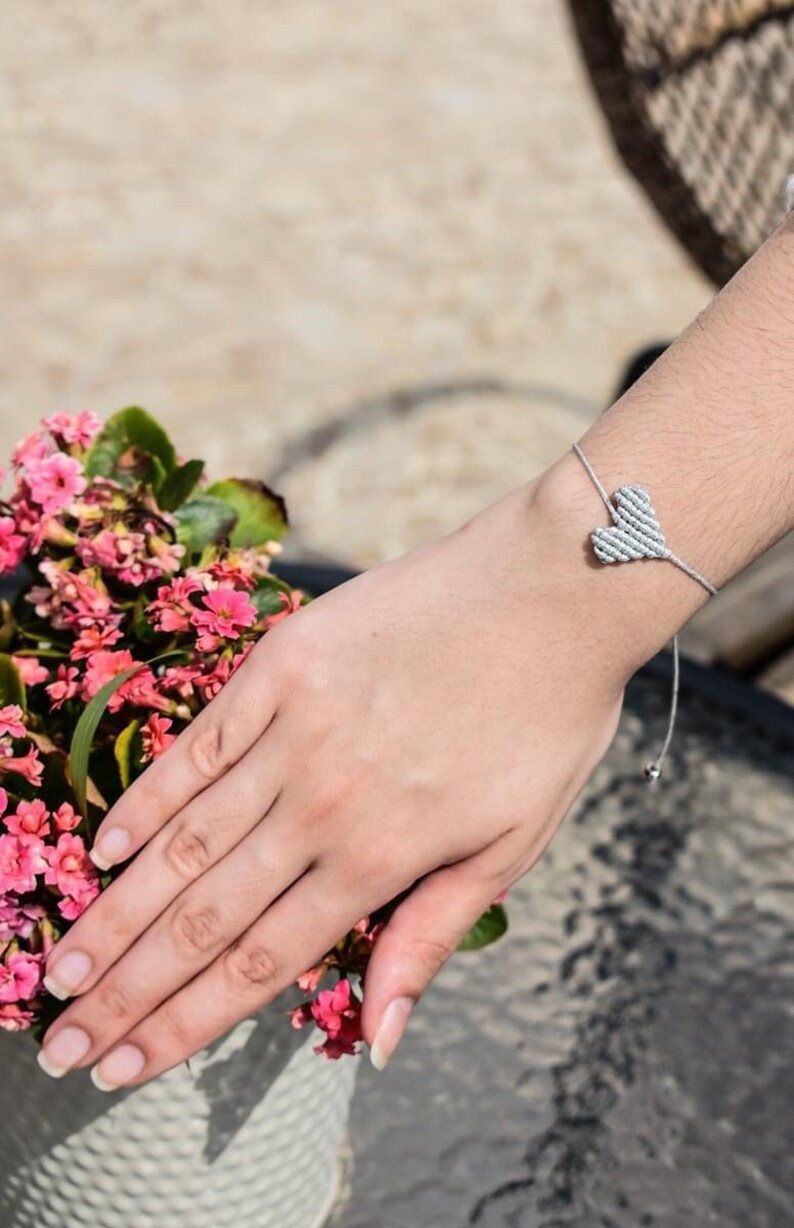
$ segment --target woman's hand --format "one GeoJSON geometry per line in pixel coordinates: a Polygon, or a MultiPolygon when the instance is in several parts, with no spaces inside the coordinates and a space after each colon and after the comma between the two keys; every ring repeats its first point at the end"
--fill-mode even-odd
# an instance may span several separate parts
{"type": "Polygon", "coordinates": [[[536,861],[614,736],[626,678],[652,650],[622,635],[616,584],[586,562],[586,530],[602,517],[586,477],[566,462],[560,478],[535,484],[496,505],[444,540],[372,570],[304,608],[267,634],[219,696],[118,802],[99,828],[94,852],[105,865],[138,856],[56,946],[48,961],[48,987],[76,1000],[49,1029],[42,1057],[51,1074],[97,1062],[100,1087],[142,1083],[189,1057],[275,997],[322,957],[351,926],[413,885],[376,943],[367,974],[362,1026],[376,1064],[383,1066],[398,1040],[408,1012],[477,917],[536,861]],[[576,496],[558,499],[560,479],[576,496]]]}

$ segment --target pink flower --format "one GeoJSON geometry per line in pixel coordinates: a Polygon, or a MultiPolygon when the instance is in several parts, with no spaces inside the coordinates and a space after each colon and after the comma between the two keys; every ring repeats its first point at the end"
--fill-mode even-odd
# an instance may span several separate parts
{"type": "MultiPolygon", "coordinates": [[[[205,698],[210,699],[217,695],[237,670],[246,658],[255,645],[251,642],[247,642],[243,647],[242,651],[231,657],[225,654],[217,659],[214,670],[197,678],[196,683],[197,688],[202,691],[205,698]]],[[[201,652],[203,636],[197,642],[197,647],[201,652]]]]}
{"type": "Polygon", "coordinates": [[[85,567],[96,567],[115,574],[126,583],[138,586],[161,575],[160,568],[153,566],[148,558],[145,535],[138,532],[104,529],[90,537],[82,537],[77,541],[76,552],[85,567]]]}
{"type": "Polygon", "coordinates": [[[35,748],[30,750],[25,756],[15,758],[2,753],[2,748],[0,748],[0,772],[11,772],[20,775],[29,783],[37,787],[41,784],[44,767],[35,748]]]}
{"type": "Polygon", "coordinates": [[[0,836],[0,893],[11,892],[20,895],[35,889],[37,875],[45,872],[47,868],[47,860],[43,843],[35,838],[21,839],[18,835],[5,834],[0,836]]]}
{"type": "Polygon", "coordinates": [[[23,439],[17,446],[13,454],[12,461],[15,468],[22,468],[34,462],[49,456],[54,452],[54,446],[48,437],[41,433],[34,433],[23,439]]]}
{"type": "Polygon", "coordinates": [[[110,702],[109,707],[111,711],[115,710],[114,700],[118,699],[118,706],[127,703],[140,707],[149,708],[170,713],[174,711],[176,705],[173,701],[165,697],[161,692],[158,681],[149,667],[142,667],[126,682],[119,689],[117,693],[110,702]]]}
{"type": "Polygon", "coordinates": [[[291,1026],[296,1029],[301,1029],[311,1022],[313,1017],[311,1007],[311,1003],[305,1003],[289,1011],[291,1026]]]}
{"type": "Polygon", "coordinates": [[[206,633],[198,636],[195,645],[196,649],[200,654],[209,655],[214,654],[220,647],[223,641],[217,636],[206,633]]]}
{"type": "Polygon", "coordinates": [[[100,893],[100,886],[98,881],[87,881],[76,891],[60,900],[58,904],[59,911],[64,918],[71,921],[75,920],[84,913],[93,901],[100,893]]]}
{"type": "Polygon", "coordinates": [[[31,461],[26,465],[26,477],[32,501],[40,505],[47,515],[52,515],[68,506],[76,496],[80,495],[88,487],[80,462],[57,451],[54,455],[31,461]]]}
{"type": "Polygon", "coordinates": [[[222,559],[208,566],[207,572],[220,587],[240,587],[250,591],[254,587],[255,578],[251,571],[244,568],[239,561],[233,561],[229,559],[222,559]]]}
{"type": "Polygon", "coordinates": [[[188,666],[173,666],[166,669],[159,681],[161,691],[174,691],[183,699],[190,699],[194,692],[193,684],[202,675],[201,667],[197,665],[188,666]]]}
{"type": "Polygon", "coordinates": [[[30,589],[25,598],[34,608],[39,617],[48,621],[57,629],[67,627],[80,629],[97,624],[116,626],[121,619],[104,586],[95,573],[90,571],[80,574],[68,571],[66,566],[46,558],[39,565],[38,570],[51,587],[35,586],[30,589]]]}
{"type": "Polygon", "coordinates": [[[56,681],[48,685],[45,689],[51,701],[51,707],[53,711],[58,710],[66,701],[75,697],[79,694],[80,686],[79,681],[79,670],[75,667],[59,664],[56,674],[56,681]]]}
{"type": "Polygon", "coordinates": [[[176,740],[176,735],[168,732],[174,722],[153,712],[141,729],[141,735],[143,746],[142,758],[145,763],[158,757],[176,740]]]}
{"type": "Polygon", "coordinates": [[[41,664],[38,658],[18,656],[14,655],[12,659],[23,683],[28,687],[34,686],[46,681],[49,676],[49,670],[41,664]]]}
{"type": "Polygon", "coordinates": [[[21,707],[15,704],[11,704],[0,708],[0,737],[23,738],[27,736],[27,731],[22,720],[23,713],[21,707]]]}
{"type": "Polygon", "coordinates": [[[250,602],[245,593],[224,587],[208,592],[202,599],[204,609],[195,609],[191,616],[191,621],[194,626],[206,633],[224,638],[235,639],[245,630],[253,626],[257,622],[258,614],[256,609],[250,602]]]}
{"type": "Polygon", "coordinates": [[[204,585],[194,576],[177,577],[168,585],[160,586],[157,591],[157,599],[149,605],[147,615],[157,630],[170,633],[188,630],[195,608],[189,598],[196,593],[204,591],[204,585]]]}
{"type": "Polygon", "coordinates": [[[6,813],[8,806],[8,795],[6,790],[0,787],[0,817],[6,813]]]}
{"type": "Polygon", "coordinates": [[[83,839],[79,836],[68,833],[62,833],[55,846],[48,846],[43,850],[47,864],[44,877],[45,883],[56,886],[65,896],[78,896],[86,890],[89,885],[97,880],[98,876],[96,868],[90,860],[83,839]]]}
{"type": "Polygon", "coordinates": [[[8,831],[23,840],[35,837],[40,839],[50,834],[49,812],[41,799],[30,802],[20,801],[17,806],[16,813],[5,817],[4,822],[8,831]]]}
{"type": "MultiPolygon", "coordinates": [[[[115,677],[138,664],[128,649],[115,651],[105,650],[93,654],[88,660],[84,681],[84,695],[86,699],[91,699],[100,691],[105,684],[115,677]]],[[[117,710],[123,702],[117,692],[111,701],[111,711],[117,710]]]]}
{"type": "Polygon", "coordinates": [[[34,1012],[24,1008],[15,1003],[0,1004],[0,1029],[14,1032],[26,1030],[32,1025],[35,1017],[34,1012]]]}
{"type": "Polygon", "coordinates": [[[16,938],[26,939],[30,936],[38,921],[46,915],[46,911],[43,906],[32,904],[21,904],[13,895],[0,896],[0,943],[7,943],[16,938]]]}
{"type": "Polygon", "coordinates": [[[153,534],[148,540],[149,551],[162,575],[171,575],[177,571],[186,552],[186,547],[180,543],[167,541],[153,534]]]}
{"type": "Polygon", "coordinates": [[[43,974],[40,957],[17,951],[10,955],[4,963],[0,963],[0,1002],[8,1003],[28,1000],[35,996],[42,982],[43,974]]]}
{"type": "Polygon", "coordinates": [[[217,659],[214,670],[196,679],[196,685],[203,693],[207,699],[214,698],[232,675],[232,660],[225,655],[217,659]]]}
{"type": "Polygon", "coordinates": [[[81,823],[81,817],[69,803],[63,803],[53,815],[55,829],[60,832],[68,832],[73,830],[81,823]]]}
{"type": "Polygon", "coordinates": [[[28,543],[28,549],[31,554],[38,553],[44,541],[45,535],[45,525],[50,522],[43,514],[41,508],[30,505],[20,494],[13,497],[14,515],[18,532],[26,536],[28,543]]]}
{"type": "Polygon", "coordinates": [[[99,628],[96,624],[83,629],[70,650],[70,658],[75,661],[86,658],[99,651],[110,648],[122,638],[122,632],[112,627],[99,628]]]}
{"type": "Polygon", "coordinates": [[[52,434],[67,444],[77,444],[82,447],[87,447],[102,427],[102,421],[92,413],[84,411],[74,416],[63,412],[57,413],[42,421],[42,426],[52,434]]]}
{"type": "Polygon", "coordinates": [[[26,538],[17,532],[17,524],[14,518],[4,515],[0,520],[0,573],[14,571],[23,559],[27,546],[26,538]]]}
{"type": "Polygon", "coordinates": [[[314,1051],[334,1060],[345,1054],[355,1055],[357,1051],[356,1044],[363,1039],[361,1029],[361,1003],[352,991],[349,980],[345,977],[332,989],[321,991],[311,1005],[312,1017],[319,1027],[327,1033],[327,1039],[322,1045],[316,1046],[314,1051]]]}
{"type": "Polygon", "coordinates": [[[302,989],[304,993],[313,994],[327,970],[327,966],[324,962],[319,964],[297,978],[297,985],[302,989]]]}
{"type": "Polygon", "coordinates": [[[303,596],[302,591],[296,589],[289,593],[282,591],[279,594],[283,606],[282,610],[270,615],[264,617],[261,624],[264,629],[268,629],[275,625],[290,615],[298,611],[301,607],[303,596]]]}

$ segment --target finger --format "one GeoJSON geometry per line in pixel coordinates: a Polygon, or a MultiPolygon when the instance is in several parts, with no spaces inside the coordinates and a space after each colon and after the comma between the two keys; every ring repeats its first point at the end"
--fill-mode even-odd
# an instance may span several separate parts
{"type": "Polygon", "coordinates": [[[49,1029],[43,1045],[46,1068],[61,1067],[70,1056],[61,1037],[73,1038],[75,1028],[89,1040],[77,1064],[84,1065],[96,1059],[228,949],[274,902],[307,871],[310,860],[294,840],[285,839],[286,816],[271,828],[259,827],[221,863],[185,891],[91,990],[80,997],[49,1029]]]}
{"type": "Polygon", "coordinates": [[[147,842],[169,819],[232,767],[262,735],[273,720],[277,705],[277,681],[274,663],[276,654],[268,650],[266,639],[252,651],[229,682],[177,739],[131,786],[111,809],[98,829],[90,855],[100,869],[105,870],[129,857],[147,842]]]}
{"type": "Polygon", "coordinates": [[[507,886],[505,846],[507,841],[502,837],[476,856],[435,871],[422,880],[396,909],[375,943],[365,975],[362,1016],[362,1032],[371,1048],[370,1055],[373,1065],[380,1070],[384,1068],[402,1036],[414,1005],[472,926],[491,905],[499,892],[507,886]]]}
{"type": "MultiPolygon", "coordinates": [[[[95,901],[53,948],[47,959],[46,989],[60,999],[89,990],[188,885],[209,871],[263,821],[271,827],[272,810],[283,779],[287,752],[276,733],[271,740],[259,741],[223,779],[207,788],[165,825],[116,880],[95,901]]],[[[285,846],[295,839],[291,832],[285,846]]]]}
{"type": "Polygon", "coordinates": [[[91,1077],[105,1090],[143,1083],[200,1051],[241,1021],[272,1001],[329,950],[362,916],[362,905],[340,887],[325,867],[315,866],[285,893],[227,950],[189,984],[125,1036],[121,1044],[104,1055],[91,1077]]]}

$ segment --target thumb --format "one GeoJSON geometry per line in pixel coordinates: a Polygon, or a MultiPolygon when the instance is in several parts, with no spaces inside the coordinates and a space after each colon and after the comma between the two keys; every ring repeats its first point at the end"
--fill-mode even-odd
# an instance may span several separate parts
{"type": "Polygon", "coordinates": [[[476,856],[435,871],[423,879],[397,908],[375,943],[366,972],[361,1020],[364,1039],[369,1043],[371,1063],[380,1071],[384,1068],[402,1037],[412,1008],[471,927],[490,906],[499,892],[508,885],[504,852],[500,846],[498,859],[493,856],[495,844],[476,856]],[[491,863],[497,860],[500,874],[491,863]]]}

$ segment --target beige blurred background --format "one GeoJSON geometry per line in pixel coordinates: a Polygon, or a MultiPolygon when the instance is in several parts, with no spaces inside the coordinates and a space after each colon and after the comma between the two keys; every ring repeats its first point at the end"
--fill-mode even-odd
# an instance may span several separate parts
{"type": "Polygon", "coordinates": [[[5,0],[0,55],[0,283],[4,368],[0,397],[3,453],[46,411],[89,408],[104,415],[127,403],[143,404],[163,419],[183,452],[206,456],[215,472],[279,478],[295,522],[293,552],[310,551],[366,565],[439,533],[553,459],[604,405],[627,356],[639,345],[675,334],[701,308],[710,293],[616,159],[588,88],[561,0],[448,0],[441,6],[418,0],[255,0],[144,0],[125,6],[90,0],[45,6],[5,0]]]}

